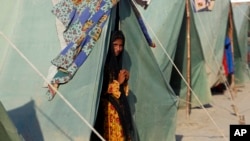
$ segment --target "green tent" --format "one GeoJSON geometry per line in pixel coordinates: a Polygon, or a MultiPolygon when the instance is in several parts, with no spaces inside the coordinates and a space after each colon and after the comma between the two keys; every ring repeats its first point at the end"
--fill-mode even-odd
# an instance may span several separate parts
{"type": "Polygon", "coordinates": [[[250,75],[248,64],[248,59],[247,57],[249,52],[248,51],[248,42],[249,22],[249,17],[250,13],[249,4],[247,3],[237,3],[232,5],[233,16],[234,26],[234,34],[233,36],[235,37],[233,41],[234,49],[234,53],[235,71],[235,75],[236,78],[234,83],[241,84],[245,82],[249,82],[250,75]]]}
{"type": "MultiPolygon", "coordinates": [[[[1,33],[0,44],[0,98],[16,128],[19,134],[26,140],[34,140],[38,141],[49,140],[88,140],[90,135],[96,114],[99,99],[102,75],[101,71],[103,66],[103,62],[107,49],[108,40],[114,23],[116,13],[114,10],[104,27],[100,37],[87,60],[78,71],[71,81],[59,88],[59,93],[51,102],[47,101],[45,94],[47,90],[44,86],[45,79],[51,66],[50,61],[61,51],[61,43],[57,33],[56,17],[50,12],[53,6],[50,0],[42,1],[21,0],[10,2],[0,6],[1,11],[0,18],[0,29],[1,33]]],[[[131,8],[126,1],[121,1],[120,6],[121,30],[123,30],[126,37],[126,58],[124,64],[131,72],[129,101],[134,119],[137,126],[138,136],[139,140],[175,140],[176,116],[178,103],[178,99],[169,84],[168,77],[163,74],[151,49],[147,44],[142,34],[131,8]]],[[[162,5],[167,5],[165,0],[160,2],[152,3],[151,7],[162,5]]],[[[178,6],[183,7],[184,6],[182,2],[177,2],[178,6]]],[[[172,5],[176,3],[171,1],[172,5]]]]}
{"type": "MultiPolygon", "coordinates": [[[[190,34],[191,70],[190,74],[191,78],[190,86],[192,90],[191,103],[193,107],[209,104],[211,101],[212,95],[210,89],[220,83],[227,83],[222,69],[222,62],[224,50],[224,43],[227,36],[229,21],[230,23],[229,12],[232,8],[233,32],[233,44],[232,44],[234,52],[234,72],[236,84],[241,84],[249,80],[249,69],[247,66],[247,44],[248,20],[246,16],[249,12],[249,8],[247,4],[231,5],[230,1],[226,0],[216,0],[212,11],[194,12],[191,0],[190,16],[191,14],[190,25],[190,34]]],[[[179,37],[174,61],[182,75],[187,80],[187,46],[186,31],[187,19],[184,14],[182,26],[179,37]]],[[[171,85],[174,90],[180,97],[180,107],[186,106],[186,95],[188,87],[184,80],[181,78],[179,73],[174,69],[171,76],[171,85]]]]}
{"type": "Polygon", "coordinates": [[[21,136],[19,135],[15,126],[11,120],[10,120],[9,116],[6,111],[4,107],[1,102],[0,100],[0,139],[6,141],[21,141],[23,140],[21,136]]]}

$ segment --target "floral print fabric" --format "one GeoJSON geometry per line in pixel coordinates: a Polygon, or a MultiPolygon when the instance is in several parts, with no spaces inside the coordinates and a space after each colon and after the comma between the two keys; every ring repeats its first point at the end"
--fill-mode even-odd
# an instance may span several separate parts
{"type": "MultiPolygon", "coordinates": [[[[125,141],[124,130],[122,126],[120,116],[116,108],[113,104],[113,103],[106,99],[103,99],[104,115],[104,131],[103,135],[106,140],[111,141],[125,141]]],[[[120,85],[118,81],[117,80],[113,80],[113,82],[109,83],[107,93],[105,94],[110,95],[111,95],[116,102],[119,103],[119,108],[123,107],[123,106],[119,101],[120,95],[121,97],[120,85]]],[[[130,87],[126,84],[124,87],[124,91],[126,96],[128,96],[129,88],[130,87]]]]}
{"type": "MultiPolygon", "coordinates": [[[[108,94],[112,94],[114,97],[118,99],[118,97],[119,99],[121,94],[120,89],[120,85],[118,81],[117,80],[113,80],[113,82],[109,84],[107,92],[108,94]]],[[[124,88],[125,95],[128,96],[129,88],[129,86],[127,85],[125,85],[124,88]]]]}
{"type": "Polygon", "coordinates": [[[64,38],[67,44],[67,45],[56,58],[51,61],[51,63],[59,68],[64,70],[68,75],[61,77],[55,77],[51,83],[65,83],[71,79],[78,69],[85,61],[91,52],[96,42],[99,38],[101,34],[103,26],[104,26],[107,19],[110,13],[111,8],[116,5],[119,0],[62,0],[57,4],[53,7],[52,12],[64,25],[67,28],[64,32],[64,38]]]}
{"type": "Polygon", "coordinates": [[[111,103],[106,100],[104,103],[105,106],[104,111],[105,111],[104,116],[105,116],[104,121],[104,135],[103,133],[104,138],[108,141],[124,141],[125,139],[122,126],[120,120],[118,113],[115,108],[111,103]]]}

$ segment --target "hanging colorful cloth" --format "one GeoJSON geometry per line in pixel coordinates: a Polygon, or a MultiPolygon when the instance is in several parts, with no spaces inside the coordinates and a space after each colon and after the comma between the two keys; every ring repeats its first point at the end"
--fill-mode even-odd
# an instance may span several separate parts
{"type": "Polygon", "coordinates": [[[226,50],[224,49],[223,57],[222,62],[224,70],[225,77],[226,75],[227,77],[229,73],[228,69],[228,65],[227,60],[226,50]]]}
{"type": "Polygon", "coordinates": [[[234,57],[232,51],[230,38],[228,37],[226,37],[225,42],[225,52],[227,65],[228,69],[228,73],[231,74],[235,73],[234,72],[234,68],[233,57],[234,57]]]}
{"type": "Polygon", "coordinates": [[[231,42],[229,37],[226,37],[225,42],[224,48],[223,61],[223,66],[225,71],[225,75],[228,76],[229,74],[233,74],[234,72],[233,57],[232,49],[231,46],[231,42]]]}
{"type": "Polygon", "coordinates": [[[132,1],[130,1],[130,4],[134,12],[138,22],[143,33],[145,38],[146,39],[149,46],[154,47],[156,46],[154,42],[152,40],[149,34],[148,33],[146,26],[144,22],[140,13],[132,1]]]}
{"type": "Polygon", "coordinates": [[[68,82],[74,75],[79,68],[85,61],[91,52],[96,42],[99,38],[102,31],[103,26],[104,26],[107,19],[110,14],[111,8],[116,5],[119,0],[63,0],[57,4],[53,7],[52,12],[64,25],[67,28],[64,32],[64,38],[67,44],[67,45],[56,58],[51,61],[52,64],[58,67],[59,71],[51,81],[52,84],[56,83],[59,84],[68,82]]]}
{"type": "Polygon", "coordinates": [[[210,11],[212,11],[215,3],[215,0],[195,0],[191,1],[191,2],[194,12],[210,11]]]}

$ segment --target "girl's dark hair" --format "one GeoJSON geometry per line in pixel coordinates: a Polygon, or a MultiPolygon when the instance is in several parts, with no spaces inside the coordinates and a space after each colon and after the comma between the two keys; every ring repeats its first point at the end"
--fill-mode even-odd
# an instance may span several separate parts
{"type": "Polygon", "coordinates": [[[118,30],[119,31],[114,31],[111,36],[109,44],[109,48],[108,53],[106,59],[104,71],[105,72],[104,76],[109,76],[109,77],[108,81],[111,82],[115,79],[119,78],[118,77],[118,74],[122,67],[122,61],[123,49],[122,52],[117,56],[115,56],[114,51],[113,42],[118,39],[121,39],[123,42],[123,47],[125,44],[125,39],[124,35],[122,31],[118,30]],[[108,73],[110,75],[105,75],[108,73]]]}

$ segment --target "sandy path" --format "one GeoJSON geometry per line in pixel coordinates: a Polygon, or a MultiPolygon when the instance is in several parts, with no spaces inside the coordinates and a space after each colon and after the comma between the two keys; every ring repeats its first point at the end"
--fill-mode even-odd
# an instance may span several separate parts
{"type": "Polygon", "coordinates": [[[176,135],[176,140],[179,141],[229,141],[229,128],[231,124],[239,124],[239,117],[235,115],[235,113],[231,105],[234,103],[236,106],[240,115],[244,115],[245,119],[245,124],[250,124],[250,82],[243,85],[245,86],[238,87],[235,99],[231,100],[230,96],[228,91],[226,91],[222,94],[213,95],[213,100],[211,103],[212,106],[206,108],[206,112],[203,108],[197,108],[191,109],[191,113],[189,118],[186,117],[186,110],[182,109],[178,111],[176,135]]]}

